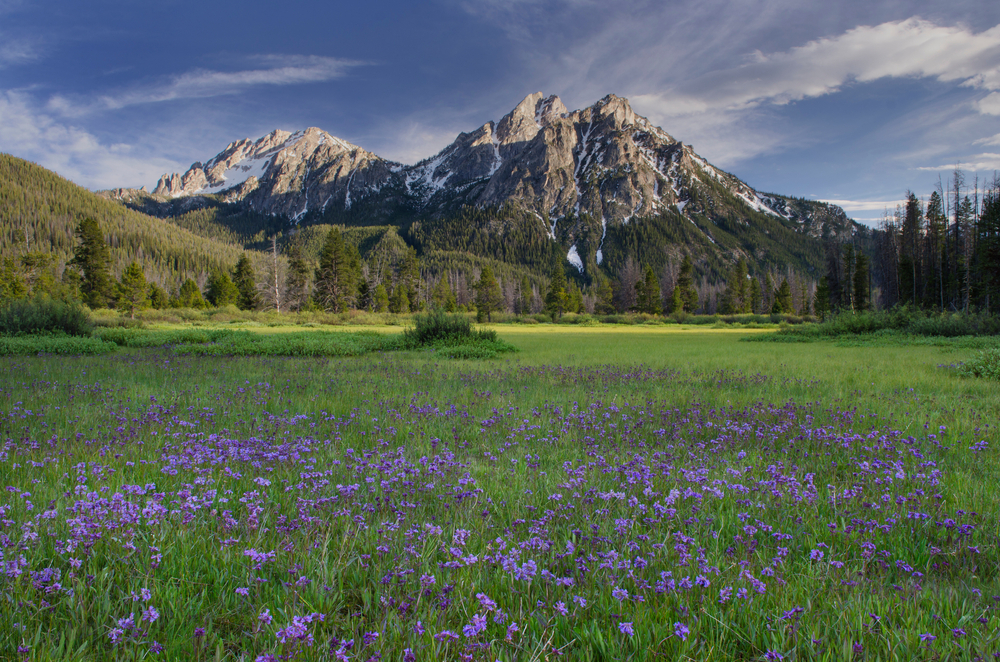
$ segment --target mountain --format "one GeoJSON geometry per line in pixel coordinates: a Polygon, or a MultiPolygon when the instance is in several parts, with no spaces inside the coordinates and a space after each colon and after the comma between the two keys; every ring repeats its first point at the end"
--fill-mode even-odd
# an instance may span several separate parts
{"type": "Polygon", "coordinates": [[[836,206],[759,191],[709,163],[689,147],[633,111],[626,99],[611,95],[586,108],[570,112],[557,96],[529,95],[503,118],[462,134],[439,153],[412,166],[392,162],[314,127],[294,133],[276,131],[255,141],[247,139],[233,143],[206,163],[196,163],[184,174],[163,175],[152,197],[162,207],[184,197],[196,206],[198,197],[223,201],[302,226],[319,223],[365,226],[396,225],[409,242],[422,250],[467,252],[543,270],[557,251],[582,275],[618,271],[629,257],[657,267],[689,251],[701,260],[701,271],[717,275],[741,256],[754,265],[792,266],[817,274],[823,267],[822,235],[842,240],[863,231],[836,206]]]}
{"type": "MultiPolygon", "coordinates": [[[[14,257],[26,253],[39,252],[53,255],[60,269],[72,256],[78,241],[74,233],[81,219],[88,217],[96,219],[108,239],[112,262],[112,271],[117,274],[134,259],[143,265],[147,277],[171,290],[189,277],[203,282],[213,269],[231,269],[245,249],[241,243],[205,237],[201,234],[119,204],[123,200],[141,200],[149,197],[149,193],[124,189],[116,190],[117,201],[84,189],[33,163],[5,154],[0,154],[0,257],[14,257]]],[[[257,251],[247,251],[259,271],[266,269],[269,257],[257,251]]]]}

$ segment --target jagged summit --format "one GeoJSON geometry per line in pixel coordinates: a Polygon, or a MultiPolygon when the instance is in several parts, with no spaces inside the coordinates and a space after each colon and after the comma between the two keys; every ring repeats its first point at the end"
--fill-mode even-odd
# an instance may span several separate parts
{"type": "MultiPolygon", "coordinates": [[[[605,262],[605,241],[637,219],[672,218],[705,244],[715,244],[722,218],[730,235],[755,212],[774,219],[793,232],[817,236],[831,220],[839,233],[850,226],[841,209],[759,192],[736,177],[713,166],[691,149],[634,111],[627,99],[610,94],[586,108],[569,111],[559,97],[536,92],[527,96],[505,116],[459,136],[437,154],[410,166],[389,161],[314,127],[298,132],[275,131],[255,141],[246,139],[234,143],[204,164],[196,163],[184,174],[163,175],[154,191],[156,195],[174,197],[213,194],[261,212],[287,216],[293,220],[324,219],[329,222],[370,224],[403,223],[408,219],[428,220],[450,218],[464,208],[515,208],[548,237],[563,244],[567,259],[582,271],[605,262]]],[[[680,236],[678,231],[660,229],[660,235],[680,236]]]]}

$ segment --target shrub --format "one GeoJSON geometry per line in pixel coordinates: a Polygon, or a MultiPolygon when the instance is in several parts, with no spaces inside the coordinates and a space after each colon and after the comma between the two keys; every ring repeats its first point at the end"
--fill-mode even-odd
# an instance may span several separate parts
{"type": "Polygon", "coordinates": [[[42,296],[37,296],[32,298],[13,301],[5,305],[0,311],[0,335],[12,336],[41,333],[62,333],[74,336],[86,336],[92,333],[94,325],[87,311],[78,302],[69,302],[42,296]]]}
{"type": "Polygon", "coordinates": [[[469,318],[459,314],[449,314],[438,308],[424,314],[414,316],[415,327],[404,330],[404,337],[409,345],[416,347],[442,341],[460,341],[468,338],[473,335],[469,318]]]}
{"type": "Polygon", "coordinates": [[[1000,348],[994,348],[979,352],[978,354],[968,361],[960,365],[958,369],[959,374],[970,377],[978,377],[996,380],[1000,380],[1000,348]]]}

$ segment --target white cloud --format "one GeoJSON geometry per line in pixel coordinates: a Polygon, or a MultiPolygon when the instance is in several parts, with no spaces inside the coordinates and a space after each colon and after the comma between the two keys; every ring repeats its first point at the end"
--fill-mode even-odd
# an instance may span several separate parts
{"type": "Polygon", "coordinates": [[[879,200],[848,200],[824,199],[820,201],[840,206],[847,212],[870,211],[875,211],[894,210],[897,205],[901,205],[905,203],[904,199],[883,201],[879,200]]]}
{"type": "Polygon", "coordinates": [[[1000,133],[993,136],[981,139],[974,141],[973,145],[974,144],[989,146],[1000,146],[1000,133]]]}
{"type": "Polygon", "coordinates": [[[956,168],[956,167],[966,171],[979,172],[988,172],[1000,170],[1000,154],[996,153],[981,153],[972,155],[964,156],[959,162],[955,163],[932,166],[919,167],[915,170],[926,171],[950,171],[956,168]]]}
{"type": "MultiPolygon", "coordinates": [[[[684,83],[669,91],[648,96],[656,100],[660,113],[667,115],[684,115],[715,110],[741,110],[767,104],[780,105],[795,101],[834,93],[851,82],[869,82],[888,77],[909,77],[930,78],[987,90],[1000,90],[1000,25],[975,35],[963,27],[939,26],[916,17],[907,20],[853,28],[838,36],[814,40],[784,52],[769,54],[756,52],[750,61],[738,67],[713,72],[684,83]]],[[[988,101],[985,107],[992,110],[994,102],[988,101]]]]}
{"type": "Polygon", "coordinates": [[[40,49],[37,41],[32,39],[14,37],[6,33],[0,32],[0,69],[29,62],[40,58],[40,49]]]}
{"type": "Polygon", "coordinates": [[[1000,92],[993,92],[974,104],[980,113],[990,115],[1000,115],[1000,92]]]}
{"type": "Polygon", "coordinates": [[[106,144],[84,129],[61,122],[36,107],[28,96],[20,92],[0,91],[0,150],[35,162],[85,187],[98,189],[119,186],[138,186],[154,181],[165,172],[183,171],[185,165],[164,158],[143,156],[132,146],[124,143],[106,144]]]}
{"type": "Polygon", "coordinates": [[[69,116],[76,116],[95,111],[120,109],[129,106],[182,99],[205,98],[235,94],[255,86],[268,85],[279,86],[323,82],[344,76],[349,68],[363,64],[356,61],[320,56],[298,56],[264,55],[251,58],[265,65],[260,68],[229,72],[198,69],[174,76],[165,82],[99,96],[96,100],[79,103],[62,96],[54,96],[49,102],[50,110],[69,116]]]}

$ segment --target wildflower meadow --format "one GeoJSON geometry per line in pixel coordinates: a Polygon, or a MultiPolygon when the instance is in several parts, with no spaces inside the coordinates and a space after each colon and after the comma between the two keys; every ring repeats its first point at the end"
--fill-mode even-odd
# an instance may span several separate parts
{"type": "Polygon", "coordinates": [[[200,355],[165,347],[135,347],[100,356],[9,356],[0,359],[0,654],[3,660],[617,660],[986,660],[1000,654],[1000,506],[997,499],[1000,382],[965,376],[956,368],[972,351],[952,346],[839,347],[831,343],[741,343],[733,330],[583,329],[500,330],[518,352],[486,360],[454,360],[430,349],[340,357],[200,355]]]}

